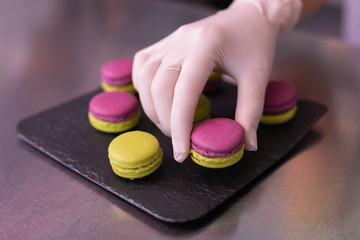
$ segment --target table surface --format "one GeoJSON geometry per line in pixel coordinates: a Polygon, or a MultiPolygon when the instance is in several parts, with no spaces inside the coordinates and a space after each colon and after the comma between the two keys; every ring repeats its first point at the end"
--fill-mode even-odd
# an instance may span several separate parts
{"type": "Polygon", "coordinates": [[[289,33],[280,38],[272,77],[286,79],[296,85],[299,97],[316,101],[328,105],[329,111],[314,127],[312,131],[301,141],[283,163],[274,167],[252,185],[202,221],[181,225],[168,224],[155,219],[57,163],[18,139],[15,126],[22,119],[99,87],[99,67],[107,60],[118,57],[132,57],[136,51],[162,38],[181,25],[209,15],[216,10],[196,4],[154,0],[88,1],[24,1],[0,1],[0,99],[1,123],[0,152],[0,239],[126,239],[249,239],[360,239],[360,143],[360,50],[348,46],[334,39],[322,39],[300,32],[289,33]]]}

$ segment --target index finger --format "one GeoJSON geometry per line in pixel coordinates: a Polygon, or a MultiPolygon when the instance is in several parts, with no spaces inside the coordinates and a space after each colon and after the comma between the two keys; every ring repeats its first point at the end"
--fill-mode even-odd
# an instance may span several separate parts
{"type": "Polygon", "coordinates": [[[170,123],[174,156],[175,160],[179,162],[183,162],[189,154],[190,144],[190,136],[193,126],[194,117],[199,98],[208,79],[215,65],[209,58],[204,58],[200,56],[189,58],[184,60],[179,77],[174,90],[174,95],[170,123]]]}

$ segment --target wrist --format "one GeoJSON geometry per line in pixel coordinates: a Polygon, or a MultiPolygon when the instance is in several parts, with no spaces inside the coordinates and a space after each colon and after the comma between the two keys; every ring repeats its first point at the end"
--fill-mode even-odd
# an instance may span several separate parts
{"type": "Polygon", "coordinates": [[[300,18],[302,7],[302,0],[234,0],[230,7],[231,8],[244,7],[244,4],[249,4],[255,7],[261,15],[265,17],[268,22],[273,25],[279,26],[280,33],[286,32],[292,28],[296,25],[300,18]]]}

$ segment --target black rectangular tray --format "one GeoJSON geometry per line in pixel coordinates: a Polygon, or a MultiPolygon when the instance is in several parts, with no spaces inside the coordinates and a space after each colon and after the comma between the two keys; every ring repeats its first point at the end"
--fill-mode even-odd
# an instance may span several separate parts
{"type": "MultiPolygon", "coordinates": [[[[100,89],[23,120],[19,123],[17,128],[19,137],[31,145],[77,173],[157,218],[169,222],[187,222],[201,218],[243,188],[267,169],[278,161],[295,146],[298,141],[310,130],[313,125],[326,111],[326,107],[316,103],[304,100],[298,101],[298,111],[296,117],[288,123],[277,126],[260,126],[258,130],[259,151],[255,152],[245,152],[244,156],[236,165],[223,169],[209,169],[198,166],[189,157],[182,165],[173,160],[171,139],[162,134],[143,112],[139,124],[133,129],[149,132],[157,138],[163,150],[164,158],[162,166],[153,174],[142,179],[134,180],[122,179],[112,172],[107,155],[107,149],[110,142],[116,135],[98,132],[89,125],[87,115],[89,101],[100,89]]],[[[211,102],[211,116],[233,118],[234,116],[237,90],[235,85],[225,84],[220,92],[208,96],[211,102]]]]}

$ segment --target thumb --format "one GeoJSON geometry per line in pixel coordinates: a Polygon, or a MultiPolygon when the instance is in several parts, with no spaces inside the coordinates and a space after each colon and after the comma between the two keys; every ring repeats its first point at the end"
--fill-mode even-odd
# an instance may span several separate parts
{"type": "Polygon", "coordinates": [[[263,112],[264,102],[265,93],[268,80],[268,73],[263,72],[259,71],[250,71],[237,78],[238,88],[237,104],[236,107],[235,120],[243,126],[245,131],[245,149],[249,151],[256,151],[258,147],[257,144],[257,128],[263,112]]]}

